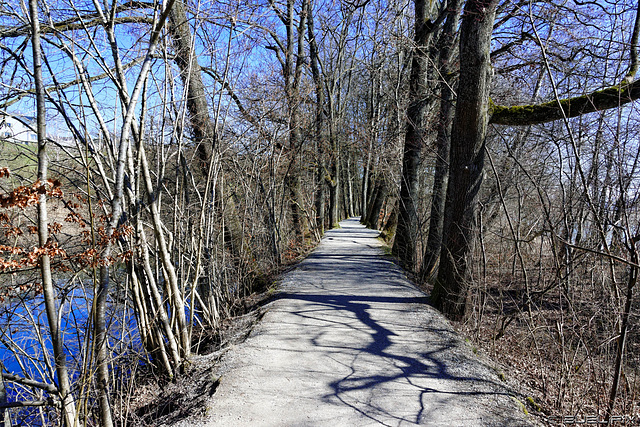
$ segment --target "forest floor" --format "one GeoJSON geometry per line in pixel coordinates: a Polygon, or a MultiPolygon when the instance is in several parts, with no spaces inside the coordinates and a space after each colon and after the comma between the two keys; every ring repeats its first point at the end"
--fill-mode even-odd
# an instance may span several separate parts
{"type": "Polygon", "coordinates": [[[226,348],[194,360],[190,382],[173,384],[165,392],[165,407],[154,407],[156,426],[354,426],[375,425],[391,426],[412,425],[509,426],[534,425],[534,420],[524,414],[521,397],[500,380],[498,373],[459,336],[447,320],[427,303],[429,299],[407,279],[402,271],[384,252],[376,231],[365,229],[355,218],[341,222],[341,228],[328,231],[317,249],[294,269],[283,276],[277,292],[264,306],[236,320],[226,348]]]}

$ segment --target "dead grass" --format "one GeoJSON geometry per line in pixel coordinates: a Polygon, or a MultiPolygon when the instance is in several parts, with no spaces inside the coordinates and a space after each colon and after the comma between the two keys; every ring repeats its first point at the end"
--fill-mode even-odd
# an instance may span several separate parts
{"type": "MultiPolygon", "coordinates": [[[[591,288],[584,287],[584,292],[573,292],[569,299],[566,293],[557,288],[536,297],[529,308],[524,302],[525,290],[514,281],[494,280],[494,287],[476,291],[475,298],[482,310],[477,310],[467,323],[457,325],[459,330],[496,363],[496,371],[503,373],[501,377],[522,394],[529,397],[525,403],[529,412],[538,417],[541,422],[548,423],[548,417],[576,416],[580,417],[595,416],[600,420],[604,419],[611,385],[615,355],[615,327],[605,296],[591,288]]],[[[614,414],[638,420],[640,416],[640,337],[638,333],[638,303],[636,303],[628,339],[624,372],[614,414]]],[[[627,421],[616,425],[634,425],[627,421]]]]}
{"type": "Polygon", "coordinates": [[[130,401],[125,413],[120,414],[121,418],[126,420],[126,425],[144,427],[150,426],[172,425],[186,418],[195,419],[206,414],[207,400],[212,397],[219,383],[218,364],[222,356],[230,347],[243,341],[247,338],[253,327],[261,318],[264,313],[263,306],[272,296],[269,292],[252,294],[238,303],[237,307],[244,307],[243,313],[225,320],[219,331],[198,331],[194,346],[195,351],[184,371],[175,381],[167,381],[147,373],[140,378],[133,394],[135,397],[130,401]]]}

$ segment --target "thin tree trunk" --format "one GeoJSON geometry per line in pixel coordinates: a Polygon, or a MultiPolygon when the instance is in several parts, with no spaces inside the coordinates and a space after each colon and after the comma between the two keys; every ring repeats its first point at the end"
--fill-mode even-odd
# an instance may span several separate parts
{"type": "MultiPolygon", "coordinates": [[[[136,105],[151,67],[153,56],[157,48],[161,31],[173,4],[174,0],[168,0],[163,10],[152,30],[147,51],[130,98],[123,87],[121,94],[122,100],[126,105],[126,111],[122,126],[115,168],[115,189],[111,203],[111,218],[106,230],[107,243],[100,257],[100,279],[95,294],[94,315],[94,344],[96,348],[96,377],[98,384],[98,390],[102,427],[109,427],[113,425],[109,404],[109,392],[108,387],[110,379],[109,375],[106,320],[106,308],[110,285],[108,266],[111,262],[111,256],[113,248],[113,236],[122,218],[125,186],[125,169],[129,148],[129,141],[133,126],[136,105]]],[[[120,74],[123,68],[119,68],[120,74]]]]}
{"type": "Polygon", "coordinates": [[[362,182],[361,210],[360,214],[361,216],[361,221],[365,221],[368,215],[368,211],[367,211],[369,199],[368,200],[369,185],[371,169],[371,161],[372,141],[370,138],[367,154],[362,182]]]}
{"type": "MultiPolygon", "coordinates": [[[[185,5],[182,0],[175,0],[175,4],[171,12],[168,30],[171,36],[176,52],[175,61],[181,73],[181,78],[187,89],[186,107],[189,113],[189,120],[197,145],[200,167],[203,177],[208,177],[216,159],[212,152],[217,145],[218,134],[209,113],[206,90],[202,78],[202,71],[194,51],[195,47],[186,14],[185,5]]],[[[242,250],[244,246],[240,216],[236,211],[234,203],[225,203],[226,209],[220,209],[221,216],[218,220],[223,224],[224,232],[224,243],[234,258],[234,263],[240,268],[244,266],[242,250]]],[[[222,200],[214,200],[214,205],[221,206],[222,200]]],[[[222,188],[218,188],[215,194],[219,195],[223,194],[222,188]]],[[[204,254],[209,253],[209,248],[204,248],[204,254]]],[[[217,185],[222,186],[222,180],[218,180],[217,185]]]]}
{"type": "Polygon", "coordinates": [[[353,186],[351,158],[351,154],[348,153],[346,161],[347,162],[346,169],[347,196],[348,204],[348,212],[347,216],[352,218],[355,214],[354,207],[354,195],[353,186]]]}
{"type": "Polygon", "coordinates": [[[139,145],[139,150],[144,182],[148,197],[155,239],[158,245],[160,259],[165,273],[165,277],[169,291],[169,298],[171,302],[172,314],[177,319],[178,335],[180,342],[180,347],[182,360],[187,359],[190,355],[191,346],[186,317],[184,299],[178,283],[178,278],[172,261],[164,234],[162,230],[162,221],[159,210],[157,192],[153,187],[148,163],[144,147],[142,140],[139,145]]]}
{"type": "MultiPolygon", "coordinates": [[[[145,290],[148,298],[153,308],[152,317],[150,324],[159,323],[164,331],[166,338],[159,334],[159,341],[164,342],[166,341],[175,367],[181,363],[180,353],[177,340],[171,327],[168,315],[166,311],[166,302],[162,296],[155,280],[155,275],[152,269],[149,253],[148,246],[141,221],[137,221],[136,226],[140,240],[138,243],[139,257],[141,261],[143,271],[146,278],[145,290]]],[[[174,374],[172,366],[168,366],[167,374],[171,377],[174,374]]]]}
{"type": "MultiPolygon", "coordinates": [[[[8,402],[6,389],[4,379],[2,376],[2,372],[4,372],[4,365],[0,359],[0,405],[6,405],[8,402]]],[[[10,410],[7,408],[1,410],[2,414],[0,417],[0,427],[11,427],[12,423],[11,424],[10,410]]]]}
{"type": "MultiPolygon", "coordinates": [[[[37,216],[39,247],[45,250],[39,259],[45,307],[53,351],[58,382],[57,387],[61,402],[62,419],[65,426],[72,427],[76,422],[76,410],[66,363],[66,356],[56,308],[56,294],[51,273],[50,256],[47,251],[50,244],[48,230],[47,191],[41,191],[38,199],[37,216]]],[[[48,162],[46,150],[46,128],[45,92],[42,74],[41,57],[40,31],[38,5],[36,0],[29,0],[29,9],[31,18],[32,40],[32,49],[34,68],[34,76],[36,89],[38,160],[37,179],[43,190],[49,190],[48,175],[48,162]]],[[[103,415],[101,402],[101,418],[110,423],[111,415],[108,404],[103,415]]]]}
{"type": "Polygon", "coordinates": [[[606,415],[606,422],[610,421],[615,405],[619,383],[623,367],[624,354],[633,298],[633,289],[637,283],[639,270],[637,266],[638,260],[638,254],[636,246],[640,237],[635,237],[631,239],[631,246],[629,250],[631,254],[631,262],[636,265],[631,265],[629,275],[627,282],[627,290],[624,310],[622,313],[620,332],[617,342],[616,357],[614,368],[614,374],[610,392],[606,415]]]}
{"type": "Polygon", "coordinates": [[[340,178],[341,188],[340,192],[341,196],[341,201],[342,209],[340,219],[350,217],[349,210],[349,201],[348,184],[347,167],[346,162],[349,154],[348,152],[343,154],[340,158],[340,164],[341,180],[340,178]]]}

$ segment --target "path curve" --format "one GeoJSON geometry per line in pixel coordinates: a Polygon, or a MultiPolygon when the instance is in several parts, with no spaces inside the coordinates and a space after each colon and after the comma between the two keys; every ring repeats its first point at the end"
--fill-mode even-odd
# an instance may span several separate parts
{"type": "Polygon", "coordinates": [[[220,384],[211,400],[203,426],[397,426],[420,425],[447,426],[530,425],[491,369],[483,365],[438,312],[426,304],[426,296],[406,279],[401,269],[383,255],[377,231],[365,229],[355,218],[341,222],[341,228],[329,231],[316,250],[294,270],[283,278],[280,295],[268,305],[267,312],[246,341],[231,349],[223,358],[220,384]]]}

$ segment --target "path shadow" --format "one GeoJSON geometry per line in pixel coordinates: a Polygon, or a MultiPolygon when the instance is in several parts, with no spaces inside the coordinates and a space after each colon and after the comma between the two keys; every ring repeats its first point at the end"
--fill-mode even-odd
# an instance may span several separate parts
{"type": "Polygon", "coordinates": [[[421,385],[427,379],[431,379],[492,385],[500,385],[483,377],[454,373],[450,367],[452,360],[446,356],[461,344],[451,329],[435,325],[407,325],[428,333],[429,343],[423,346],[429,350],[400,354],[397,348],[393,349],[395,334],[387,323],[376,320],[370,313],[374,311],[387,310],[397,312],[399,318],[403,312],[419,309],[415,304],[422,306],[428,304],[428,296],[397,296],[308,294],[300,292],[281,292],[275,299],[302,301],[308,303],[291,313],[303,320],[312,320],[314,327],[321,324],[311,340],[314,348],[335,356],[347,353],[352,356],[350,364],[340,363],[348,369],[349,373],[330,383],[332,394],[324,397],[329,400],[333,398],[351,407],[366,417],[386,425],[381,419],[394,419],[398,422],[418,423],[426,416],[424,401],[430,393],[454,396],[468,396],[488,394],[509,394],[504,392],[474,390],[464,391],[442,390],[421,385]],[[371,403],[353,402],[349,394],[355,392],[375,389],[395,381],[408,382],[413,388],[418,409],[408,420],[406,416],[392,413],[371,403]],[[351,342],[347,345],[326,344],[323,339],[328,330],[338,327],[353,329],[367,334],[367,338],[351,342]],[[393,365],[393,369],[388,369],[384,372],[374,368],[375,373],[361,369],[362,359],[372,356],[385,361],[385,365],[393,365]],[[331,316],[326,316],[327,312],[332,312],[331,316]],[[336,311],[343,313],[336,316],[336,311]]]}
{"type": "MultiPolygon", "coordinates": [[[[364,229],[355,218],[342,223],[342,228],[328,231],[325,238],[338,241],[314,251],[298,268],[289,285],[273,299],[284,302],[277,307],[295,316],[291,323],[306,329],[295,328],[296,334],[286,338],[293,341],[309,340],[314,349],[338,368],[328,385],[332,392],[322,397],[326,402],[334,405],[338,402],[350,407],[363,417],[382,425],[418,424],[429,420],[434,411],[441,411],[449,405],[461,407],[460,399],[471,406],[468,399],[482,395],[509,395],[506,389],[485,370],[475,368],[479,363],[445,320],[429,306],[429,296],[420,293],[395,263],[382,255],[377,242],[367,243],[367,239],[376,239],[378,232],[364,229]],[[440,402],[436,406],[430,399],[440,402]]],[[[520,424],[517,419],[506,416],[504,420],[520,424]]],[[[463,417],[474,418],[473,414],[463,413],[463,417]]]]}

